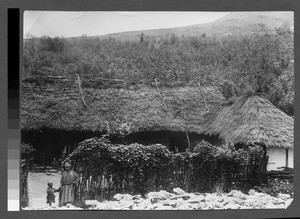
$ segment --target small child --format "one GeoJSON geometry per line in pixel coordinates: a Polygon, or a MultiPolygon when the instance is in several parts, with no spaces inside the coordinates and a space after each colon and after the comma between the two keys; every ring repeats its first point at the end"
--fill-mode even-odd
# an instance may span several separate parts
{"type": "Polygon", "coordinates": [[[47,200],[47,205],[48,203],[50,207],[52,204],[53,203],[55,203],[55,195],[54,193],[59,191],[59,189],[57,190],[56,191],[53,187],[53,183],[47,183],[48,187],[46,193],[47,191],[47,198],[46,196],[47,200]]]}

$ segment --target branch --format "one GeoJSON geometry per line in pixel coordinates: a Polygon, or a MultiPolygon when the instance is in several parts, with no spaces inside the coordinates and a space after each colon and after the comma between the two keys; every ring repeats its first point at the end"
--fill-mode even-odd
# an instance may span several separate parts
{"type": "Polygon", "coordinates": [[[168,109],[165,103],[162,95],[159,89],[157,80],[155,79],[154,79],[157,91],[162,101],[164,107],[167,112],[168,112],[168,109]]]}
{"type": "Polygon", "coordinates": [[[207,106],[206,99],[203,91],[200,85],[200,82],[196,83],[198,84],[199,89],[201,92],[204,102],[206,110],[206,111],[210,111],[209,110],[207,106]]]}
{"type": "Polygon", "coordinates": [[[87,106],[85,102],[82,90],[81,86],[81,82],[79,74],[77,74],[78,84],[81,95],[82,103],[83,101],[84,108],[87,108],[87,106]]]}

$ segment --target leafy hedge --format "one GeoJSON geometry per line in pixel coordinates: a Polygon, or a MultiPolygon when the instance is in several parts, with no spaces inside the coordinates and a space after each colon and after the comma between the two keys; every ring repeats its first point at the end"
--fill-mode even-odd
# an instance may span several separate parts
{"type": "Polygon", "coordinates": [[[257,185],[261,182],[263,172],[259,170],[263,160],[262,151],[258,147],[249,154],[241,149],[236,151],[233,147],[216,147],[203,142],[196,147],[194,153],[188,152],[175,154],[169,151],[165,146],[158,144],[146,146],[140,144],[120,145],[114,145],[104,138],[91,138],[80,143],[74,152],[67,157],[66,161],[71,162],[75,170],[82,175],[80,190],[80,194],[94,198],[100,197],[105,198],[110,198],[116,193],[145,194],[150,191],[163,189],[170,190],[175,187],[180,187],[187,191],[199,192],[218,191],[225,191],[234,188],[245,189],[257,185]],[[251,178],[254,176],[252,170],[256,171],[256,178],[251,178]],[[103,179],[107,180],[105,185],[103,179]]]}

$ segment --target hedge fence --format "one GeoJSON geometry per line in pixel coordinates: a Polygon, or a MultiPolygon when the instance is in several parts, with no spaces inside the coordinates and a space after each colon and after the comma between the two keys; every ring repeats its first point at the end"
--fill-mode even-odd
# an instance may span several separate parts
{"type": "Polygon", "coordinates": [[[77,194],[80,200],[89,199],[110,199],[117,193],[139,194],[144,195],[150,191],[157,191],[162,189],[169,191],[175,187],[179,187],[189,192],[222,192],[234,189],[246,190],[261,183],[265,178],[263,151],[259,146],[252,147],[247,152],[241,149],[237,150],[232,147],[215,147],[206,142],[202,141],[195,149],[194,153],[188,152],[175,154],[169,151],[165,146],[158,144],[146,146],[140,144],[120,145],[111,144],[106,138],[92,138],[79,143],[78,147],[64,160],[71,163],[75,171],[80,174],[80,183],[77,194]]]}

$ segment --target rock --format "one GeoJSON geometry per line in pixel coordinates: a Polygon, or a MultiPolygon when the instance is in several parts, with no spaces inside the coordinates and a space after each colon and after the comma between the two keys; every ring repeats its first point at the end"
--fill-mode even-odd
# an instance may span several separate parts
{"type": "Polygon", "coordinates": [[[172,206],[174,209],[177,205],[177,202],[174,200],[168,200],[164,203],[162,204],[165,206],[172,206]]]}
{"type": "Polygon", "coordinates": [[[239,209],[241,206],[237,204],[228,204],[224,206],[224,209],[239,209]]]}
{"type": "Polygon", "coordinates": [[[147,194],[147,198],[150,199],[164,200],[168,199],[173,196],[172,194],[164,190],[160,190],[159,192],[150,192],[147,194]]]}
{"type": "MultiPolygon", "coordinates": [[[[100,203],[93,209],[102,210],[109,210],[109,207],[104,203],[100,203]]],[[[88,209],[92,209],[94,208],[90,208],[88,209]]]]}
{"type": "Polygon", "coordinates": [[[175,209],[171,206],[167,206],[162,205],[158,206],[154,209],[157,210],[171,210],[175,209]]]}
{"type": "Polygon", "coordinates": [[[208,194],[204,197],[205,201],[211,202],[216,201],[219,197],[214,194],[208,194]]]}
{"type": "Polygon", "coordinates": [[[192,198],[194,199],[191,199],[187,202],[193,204],[202,202],[197,198],[192,198]]]}
{"type": "Polygon", "coordinates": [[[176,201],[177,205],[175,206],[179,206],[182,205],[186,203],[183,199],[179,198],[181,199],[177,199],[176,201]]]}
{"type": "Polygon", "coordinates": [[[114,201],[127,200],[125,201],[133,200],[133,196],[132,196],[129,194],[116,194],[113,198],[112,200],[114,201]]]}
{"type": "Polygon", "coordinates": [[[214,209],[214,204],[212,203],[206,203],[204,207],[202,209],[206,210],[210,210],[214,209]]]}
{"type": "MultiPolygon", "coordinates": [[[[271,203],[268,203],[264,205],[263,208],[270,209],[274,209],[279,208],[278,205],[275,205],[271,203]]],[[[284,207],[283,206],[283,208],[284,208],[284,207]]]]}
{"type": "Polygon", "coordinates": [[[151,205],[151,201],[148,199],[142,199],[142,202],[139,203],[139,205],[150,206],[151,205]]]}
{"type": "Polygon", "coordinates": [[[178,210],[192,210],[193,208],[193,206],[187,203],[183,204],[177,207],[178,210]]]}
{"type": "Polygon", "coordinates": [[[224,207],[222,203],[220,202],[215,202],[214,205],[215,208],[222,209],[224,207]]]}
{"type": "Polygon", "coordinates": [[[248,193],[249,195],[253,195],[257,192],[253,189],[250,189],[248,193]]]}
{"type": "Polygon", "coordinates": [[[253,203],[253,207],[258,208],[263,208],[263,206],[267,203],[263,201],[265,200],[258,199],[253,203]]]}
{"type": "Polygon", "coordinates": [[[124,206],[119,209],[117,210],[133,210],[131,208],[127,206],[124,206]]]}
{"type": "Polygon", "coordinates": [[[134,205],[132,208],[132,210],[145,210],[147,207],[148,206],[142,205],[134,205]]]}
{"type": "Polygon", "coordinates": [[[115,196],[111,199],[115,201],[120,201],[123,197],[123,195],[121,194],[118,194],[114,195],[115,196]]]}
{"type": "Polygon", "coordinates": [[[150,198],[151,204],[153,204],[158,203],[160,199],[156,198],[150,198]]]}
{"type": "Polygon", "coordinates": [[[182,198],[183,200],[187,200],[191,198],[191,197],[187,192],[186,194],[178,195],[177,198],[182,198]]]}
{"type": "Polygon", "coordinates": [[[199,200],[201,203],[201,201],[205,201],[205,196],[203,195],[198,195],[195,199],[199,200]]]}
{"type": "Polygon", "coordinates": [[[133,198],[133,200],[142,199],[142,196],[140,195],[134,195],[133,198]]]}
{"type": "Polygon", "coordinates": [[[75,206],[69,203],[65,206],[68,208],[75,208],[75,206]]]}
{"type": "Polygon", "coordinates": [[[182,195],[186,193],[185,191],[177,187],[178,188],[173,188],[173,192],[178,195],[182,195]]]}
{"type": "Polygon", "coordinates": [[[194,207],[195,210],[201,210],[207,205],[203,202],[198,203],[200,204],[195,204],[194,207]]]}
{"type": "Polygon", "coordinates": [[[257,197],[262,197],[266,195],[263,193],[257,192],[253,195],[257,197]]]}
{"type": "Polygon", "coordinates": [[[230,195],[232,197],[239,198],[245,200],[247,198],[245,194],[240,191],[236,190],[233,190],[227,194],[230,198],[230,195]]]}
{"type": "Polygon", "coordinates": [[[241,208],[239,209],[252,209],[252,207],[243,205],[239,207],[241,208]]]}
{"type": "Polygon", "coordinates": [[[251,207],[255,206],[255,204],[256,200],[254,199],[246,199],[244,203],[244,206],[251,207]]]}
{"type": "Polygon", "coordinates": [[[137,199],[132,201],[134,202],[132,203],[137,204],[141,204],[139,203],[143,202],[143,199],[137,199]]]}
{"type": "Polygon", "coordinates": [[[292,197],[288,194],[284,194],[280,193],[279,192],[278,197],[284,200],[286,200],[292,197]]]}
{"type": "Polygon", "coordinates": [[[277,198],[275,199],[273,199],[272,203],[276,205],[285,204],[285,201],[281,199],[277,198]]]}

